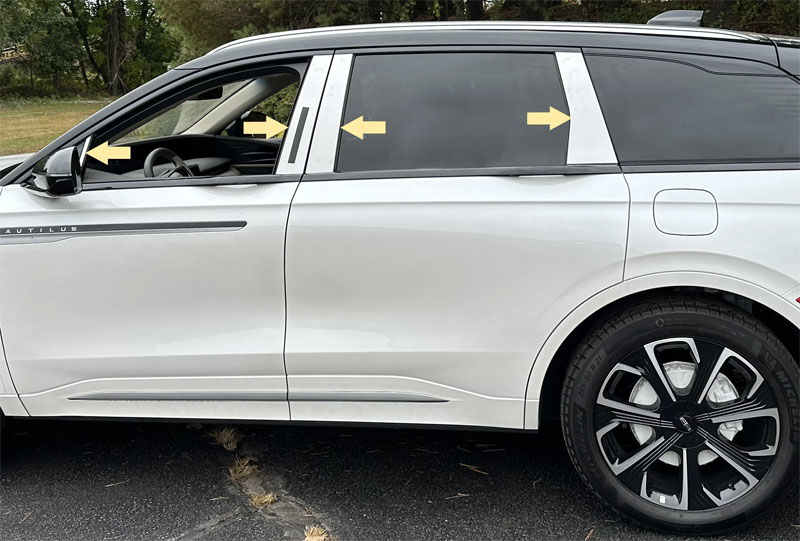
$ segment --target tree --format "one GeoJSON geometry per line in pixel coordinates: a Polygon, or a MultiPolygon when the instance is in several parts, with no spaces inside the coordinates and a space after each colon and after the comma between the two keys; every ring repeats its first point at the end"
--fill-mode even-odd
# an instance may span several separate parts
{"type": "Polygon", "coordinates": [[[80,54],[79,48],[69,40],[63,40],[64,33],[70,35],[71,29],[69,23],[59,12],[59,2],[55,0],[27,0],[23,1],[0,3],[0,18],[3,22],[0,33],[2,43],[15,45],[23,51],[22,62],[28,76],[29,86],[33,88],[36,76],[47,79],[55,90],[59,89],[69,66],[74,65],[80,54]]]}
{"type": "MultiPolygon", "coordinates": [[[[58,93],[64,88],[71,89],[81,82],[86,89],[93,86],[103,88],[114,94],[126,91],[163,72],[176,56],[181,43],[166,29],[150,0],[0,0],[0,46],[14,46],[23,52],[16,68],[12,65],[10,69],[25,69],[29,92],[40,93],[48,88],[58,93]]],[[[6,76],[4,80],[14,81],[18,77],[6,76]]]]}
{"type": "Polygon", "coordinates": [[[73,91],[81,86],[117,94],[128,90],[162,73],[173,63],[189,60],[233,39],[257,34],[322,26],[411,21],[518,20],[590,21],[642,23],[661,12],[672,9],[703,9],[707,26],[766,33],[800,35],[800,2],[794,0],[379,0],[0,0],[0,47],[14,46],[24,53],[14,63],[4,64],[1,84],[18,86],[23,79],[30,93],[73,91]]]}

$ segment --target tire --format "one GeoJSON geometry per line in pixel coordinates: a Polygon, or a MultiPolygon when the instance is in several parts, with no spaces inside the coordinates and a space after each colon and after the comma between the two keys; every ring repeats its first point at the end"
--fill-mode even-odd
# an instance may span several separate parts
{"type": "Polygon", "coordinates": [[[566,446],[580,476],[604,503],[637,523],[653,530],[685,534],[715,534],[737,529],[762,514],[793,488],[798,476],[800,406],[798,402],[800,370],[787,348],[762,324],[747,313],[724,303],[691,298],[674,297],[645,302],[626,309],[600,324],[577,349],[566,375],[561,402],[561,417],[566,446]]]}

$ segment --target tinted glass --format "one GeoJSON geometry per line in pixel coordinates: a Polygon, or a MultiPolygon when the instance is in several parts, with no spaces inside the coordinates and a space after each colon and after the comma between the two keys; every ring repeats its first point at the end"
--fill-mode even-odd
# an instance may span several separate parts
{"type": "Polygon", "coordinates": [[[337,171],[361,171],[554,165],[565,165],[569,127],[568,122],[552,130],[546,125],[526,125],[526,112],[547,112],[551,106],[569,115],[559,78],[554,56],[549,54],[479,53],[436,53],[360,56],[355,59],[345,108],[344,123],[363,116],[366,121],[386,121],[386,134],[365,134],[363,140],[343,131],[340,142],[337,171]]]}
{"type": "Polygon", "coordinates": [[[800,159],[800,84],[785,76],[743,75],[714,73],[686,63],[653,59],[587,56],[586,60],[620,163],[682,163],[764,161],[795,161],[800,159]]]}

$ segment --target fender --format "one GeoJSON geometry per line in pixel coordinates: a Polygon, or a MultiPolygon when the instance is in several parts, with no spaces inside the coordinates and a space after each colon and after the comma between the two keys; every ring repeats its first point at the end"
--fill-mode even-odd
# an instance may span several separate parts
{"type": "Polygon", "coordinates": [[[800,310],[787,298],[749,282],[725,275],[697,272],[667,272],[644,275],[624,281],[599,292],[585,301],[570,312],[550,334],[534,359],[527,385],[524,418],[524,429],[535,430],[539,428],[539,402],[545,376],[558,349],[573,330],[599,310],[613,302],[630,295],[654,289],[673,286],[696,287],[716,289],[740,295],[760,303],[778,313],[800,328],[800,310]]]}

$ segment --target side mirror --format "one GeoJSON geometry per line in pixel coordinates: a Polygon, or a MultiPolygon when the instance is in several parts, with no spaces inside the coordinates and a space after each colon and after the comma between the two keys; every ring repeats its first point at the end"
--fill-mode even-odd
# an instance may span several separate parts
{"type": "Polygon", "coordinates": [[[77,147],[69,147],[57,151],[48,158],[39,162],[34,168],[32,177],[22,183],[22,187],[37,195],[48,197],[55,197],[75,195],[82,191],[82,169],[80,163],[80,159],[77,147]]]}

